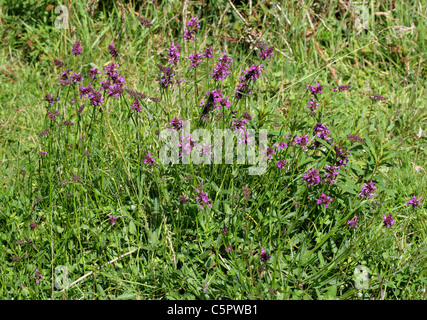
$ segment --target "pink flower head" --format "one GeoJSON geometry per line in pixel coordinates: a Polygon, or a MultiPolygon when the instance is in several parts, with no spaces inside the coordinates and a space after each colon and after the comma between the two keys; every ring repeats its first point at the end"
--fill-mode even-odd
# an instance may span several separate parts
{"type": "Polygon", "coordinates": [[[319,200],[317,200],[317,204],[323,204],[321,203],[325,204],[325,208],[328,208],[329,202],[331,202],[334,200],[331,197],[327,196],[323,193],[322,194],[319,200]]]}
{"type": "Polygon", "coordinates": [[[35,272],[35,277],[36,283],[39,283],[39,279],[42,278],[42,279],[44,278],[43,275],[42,276],[37,268],[35,272]]]}
{"type": "Polygon", "coordinates": [[[348,227],[358,228],[357,227],[357,218],[359,217],[355,216],[354,217],[354,218],[348,221],[348,227]]]}
{"type": "Polygon", "coordinates": [[[383,222],[385,226],[389,228],[390,227],[393,225],[396,220],[393,220],[393,214],[389,214],[386,216],[387,215],[383,215],[383,222]]]}
{"type": "Polygon", "coordinates": [[[115,225],[115,221],[113,221],[117,219],[120,217],[113,217],[111,214],[110,219],[110,221],[112,225],[115,225]]]}
{"type": "Polygon", "coordinates": [[[407,202],[406,205],[409,206],[407,205],[412,205],[413,207],[414,208],[415,208],[420,205],[422,204],[418,202],[423,198],[421,197],[418,199],[417,200],[415,194],[414,197],[410,199],[411,200],[407,202]]]}
{"type": "Polygon", "coordinates": [[[277,164],[278,168],[283,169],[281,170],[285,169],[285,165],[287,160],[283,159],[284,160],[278,160],[277,164]]]}
{"type": "Polygon", "coordinates": [[[155,162],[154,158],[152,158],[150,153],[147,154],[142,157],[146,160],[144,160],[144,164],[148,164],[152,166],[156,163],[155,162]]]}

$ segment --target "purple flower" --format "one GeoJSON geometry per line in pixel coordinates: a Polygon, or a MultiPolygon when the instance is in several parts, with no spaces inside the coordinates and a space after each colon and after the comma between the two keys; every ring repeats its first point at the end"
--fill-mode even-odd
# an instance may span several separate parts
{"type": "Polygon", "coordinates": [[[271,147],[267,147],[267,149],[266,150],[261,152],[261,154],[267,154],[269,160],[270,159],[272,158],[272,154],[275,154],[274,148],[273,150],[271,147]]]}
{"type": "Polygon", "coordinates": [[[146,26],[144,27],[150,28],[152,26],[151,22],[147,19],[145,19],[142,17],[138,17],[138,20],[144,25],[146,26]]]}
{"type": "Polygon", "coordinates": [[[202,57],[203,59],[203,55],[200,53],[200,49],[198,52],[194,54],[190,54],[189,59],[191,63],[191,66],[190,64],[189,69],[193,68],[197,68],[197,67],[201,62],[202,57]]]}
{"type": "Polygon", "coordinates": [[[365,139],[363,139],[358,136],[353,134],[354,135],[349,134],[348,136],[347,134],[347,139],[358,142],[365,142],[365,139]]]}
{"type": "Polygon", "coordinates": [[[73,54],[76,55],[80,55],[82,53],[82,49],[80,40],[76,40],[78,41],[74,42],[72,49],[73,54]]]}
{"type": "Polygon", "coordinates": [[[260,253],[261,259],[261,261],[266,261],[272,257],[262,248],[261,251],[261,255],[260,253]]]}
{"type": "Polygon", "coordinates": [[[231,245],[228,245],[226,249],[226,252],[230,252],[232,249],[231,245]]]}
{"type": "Polygon", "coordinates": [[[64,66],[64,63],[61,61],[57,59],[54,59],[54,64],[61,68],[64,66]]]}
{"type": "Polygon", "coordinates": [[[265,50],[260,50],[260,59],[263,60],[270,60],[271,57],[274,57],[274,47],[272,46],[268,48],[266,45],[265,50]]]}
{"type": "Polygon", "coordinates": [[[190,154],[193,149],[197,144],[192,138],[190,133],[188,136],[184,137],[185,136],[180,136],[181,142],[177,144],[180,146],[182,150],[180,156],[186,155],[190,154]]]}
{"type": "Polygon", "coordinates": [[[212,204],[210,204],[210,199],[209,201],[207,192],[200,191],[197,189],[196,188],[197,198],[196,196],[196,201],[203,205],[206,205],[212,208],[212,204]]]}
{"type": "Polygon", "coordinates": [[[333,88],[332,91],[336,92],[340,91],[339,92],[345,91],[351,88],[351,86],[349,85],[342,85],[344,86],[339,86],[337,90],[337,88],[333,88]]]}
{"type": "Polygon", "coordinates": [[[80,114],[81,114],[85,106],[83,103],[79,108],[77,112],[80,114]]]}
{"type": "Polygon", "coordinates": [[[206,115],[207,114],[215,108],[220,109],[224,106],[228,107],[231,105],[228,101],[228,97],[223,98],[224,93],[222,93],[220,88],[219,88],[209,92],[208,90],[207,94],[207,98],[203,101],[202,101],[200,105],[203,109],[202,111],[202,115],[206,115]]]}
{"type": "Polygon", "coordinates": [[[120,217],[113,217],[111,214],[110,219],[110,221],[112,225],[115,225],[115,221],[113,221],[117,219],[120,217]]]}
{"type": "Polygon", "coordinates": [[[375,194],[371,193],[373,191],[377,189],[374,185],[375,183],[371,181],[371,182],[368,183],[363,185],[362,188],[361,192],[359,193],[359,197],[361,197],[361,198],[369,196],[369,198],[375,197],[375,194]]]}
{"type": "Polygon", "coordinates": [[[37,268],[35,271],[35,277],[36,283],[39,283],[39,279],[42,278],[42,279],[44,278],[43,275],[42,276],[37,268]]]}
{"type": "Polygon", "coordinates": [[[281,160],[278,160],[277,164],[278,168],[283,169],[285,169],[285,165],[287,160],[283,160],[285,159],[281,160]]]}
{"type": "Polygon", "coordinates": [[[172,68],[164,67],[160,65],[158,65],[158,67],[161,71],[161,74],[159,78],[157,78],[157,80],[159,83],[159,90],[163,89],[167,89],[169,85],[171,85],[174,83],[172,79],[175,75],[172,71],[172,68]]]}
{"type": "Polygon", "coordinates": [[[370,97],[369,98],[373,100],[382,100],[384,101],[388,99],[378,94],[374,94],[376,95],[370,95],[370,97]]]}
{"type": "Polygon", "coordinates": [[[413,207],[414,208],[415,208],[420,205],[422,204],[418,202],[423,198],[421,197],[418,199],[417,200],[415,194],[414,197],[410,199],[411,200],[407,202],[406,205],[409,206],[407,205],[412,205],[413,207]]]}
{"type": "Polygon", "coordinates": [[[310,86],[306,87],[309,88],[310,92],[314,95],[316,96],[318,94],[322,92],[323,87],[318,84],[320,83],[317,83],[316,86],[310,86]]]}
{"type": "Polygon", "coordinates": [[[349,160],[348,161],[348,156],[351,155],[352,155],[349,151],[342,149],[337,148],[339,147],[334,146],[334,149],[336,153],[336,164],[341,165],[339,166],[344,165],[345,167],[349,160]]]}
{"type": "Polygon", "coordinates": [[[227,234],[228,230],[227,226],[226,228],[225,226],[222,230],[223,234],[227,234]]]}
{"type": "Polygon", "coordinates": [[[102,95],[99,91],[93,91],[88,94],[91,103],[96,106],[102,104],[103,104],[104,97],[102,95]]]}
{"type": "Polygon", "coordinates": [[[211,58],[213,57],[212,52],[213,52],[213,48],[211,47],[205,47],[204,52],[203,58],[211,58]]]}
{"type": "Polygon", "coordinates": [[[47,154],[47,151],[41,151],[40,154],[41,156],[47,154]]]}
{"type": "Polygon", "coordinates": [[[113,58],[117,58],[119,54],[118,53],[115,47],[115,43],[110,43],[112,44],[108,46],[108,50],[111,55],[113,58]]]}
{"type": "Polygon", "coordinates": [[[171,46],[171,47],[167,49],[168,55],[168,59],[169,63],[174,64],[178,63],[180,55],[180,51],[181,47],[177,46],[174,41],[171,46]]]}
{"type": "Polygon", "coordinates": [[[195,38],[194,38],[193,34],[196,32],[191,31],[186,29],[185,31],[184,29],[184,34],[183,36],[185,40],[191,40],[189,41],[193,42],[195,38]]]}
{"type": "Polygon", "coordinates": [[[239,82],[237,86],[234,91],[235,93],[235,97],[240,100],[243,96],[243,94],[251,94],[251,91],[249,87],[249,85],[251,79],[254,83],[258,77],[261,76],[262,72],[263,65],[261,64],[259,65],[253,64],[250,68],[243,71],[244,76],[239,77],[239,82]]]}
{"type": "Polygon", "coordinates": [[[79,83],[80,84],[83,80],[84,82],[84,78],[82,76],[81,72],[77,72],[79,73],[75,73],[70,76],[71,81],[75,84],[75,83],[79,83]]]}
{"type": "Polygon", "coordinates": [[[99,75],[100,73],[97,68],[93,67],[93,69],[92,67],[88,73],[87,72],[87,76],[89,76],[93,78],[91,79],[95,79],[98,73],[99,75]]]}
{"type": "Polygon", "coordinates": [[[199,155],[203,155],[205,157],[211,157],[209,158],[213,159],[213,154],[212,149],[213,145],[199,144],[198,146],[200,147],[201,151],[200,150],[199,155]]]}
{"type": "Polygon", "coordinates": [[[178,131],[181,130],[183,122],[184,121],[180,118],[178,118],[174,117],[169,124],[171,129],[178,131]]]}
{"type": "Polygon", "coordinates": [[[359,217],[355,216],[353,216],[355,217],[347,222],[348,223],[348,227],[357,228],[357,218],[359,217]]]}
{"type": "Polygon", "coordinates": [[[337,176],[338,176],[339,172],[340,166],[330,165],[326,165],[325,168],[326,169],[325,176],[332,186],[334,184],[332,183],[337,183],[337,181],[332,179],[337,176]]]}
{"type": "Polygon", "coordinates": [[[48,105],[53,105],[54,100],[55,101],[59,101],[59,97],[55,98],[56,97],[52,94],[48,95],[50,94],[46,94],[45,99],[44,97],[45,101],[46,101],[50,104],[48,105]]]}
{"type": "Polygon", "coordinates": [[[173,64],[177,64],[179,60],[181,48],[178,43],[172,42],[172,43],[171,47],[166,50],[168,53],[168,59],[169,63],[173,64]]]}
{"type": "Polygon", "coordinates": [[[315,169],[311,169],[313,170],[308,170],[308,173],[304,174],[304,177],[301,179],[307,181],[309,187],[313,185],[313,184],[317,184],[320,183],[319,171],[315,169]]]}
{"type": "Polygon", "coordinates": [[[320,103],[313,99],[308,102],[308,106],[305,108],[307,108],[313,112],[319,108],[317,107],[321,104],[320,103]]]}
{"type": "Polygon", "coordinates": [[[328,208],[329,202],[331,202],[334,200],[331,197],[327,196],[323,193],[322,194],[320,197],[321,198],[317,200],[317,204],[323,204],[321,203],[325,204],[325,208],[328,208]]]}
{"type": "Polygon", "coordinates": [[[242,117],[248,120],[252,120],[252,116],[248,113],[246,112],[244,113],[243,113],[242,117]]]}
{"type": "Polygon", "coordinates": [[[192,43],[194,40],[194,35],[198,29],[200,29],[199,21],[198,17],[192,17],[187,23],[187,29],[184,30],[184,39],[186,40],[190,40],[192,43]]]}
{"type": "Polygon", "coordinates": [[[246,130],[241,130],[240,133],[241,133],[241,137],[238,138],[238,145],[242,144],[243,143],[249,145],[251,144],[253,140],[248,137],[248,134],[246,130]]]}
{"type": "Polygon", "coordinates": [[[142,106],[141,108],[139,100],[135,97],[134,99],[134,103],[131,105],[131,109],[139,112],[142,112],[142,106]]]}
{"type": "Polygon", "coordinates": [[[288,147],[288,145],[286,143],[282,142],[278,143],[280,144],[274,144],[274,146],[275,146],[277,150],[285,150],[283,149],[288,147]]]}
{"type": "Polygon", "coordinates": [[[386,227],[391,227],[394,223],[397,220],[393,220],[393,214],[388,214],[387,216],[385,215],[381,216],[383,217],[383,222],[386,227]]]}
{"type": "Polygon", "coordinates": [[[308,138],[309,134],[299,137],[295,137],[294,141],[296,145],[297,144],[301,145],[302,149],[307,149],[308,143],[309,145],[309,140],[308,138]]]}
{"type": "Polygon", "coordinates": [[[156,163],[155,162],[154,158],[152,158],[150,153],[147,154],[143,156],[144,160],[144,164],[147,164],[152,166],[156,163]]]}
{"type": "Polygon", "coordinates": [[[39,134],[39,137],[41,137],[45,136],[50,133],[50,130],[49,129],[45,129],[42,133],[39,134]]]}
{"type": "Polygon", "coordinates": [[[230,68],[230,63],[232,62],[232,58],[227,56],[225,52],[224,52],[222,57],[219,60],[213,71],[212,78],[216,81],[221,80],[219,81],[223,81],[227,75],[231,73],[229,70],[230,68]]]}
{"type": "Polygon", "coordinates": [[[234,129],[234,133],[235,132],[237,131],[242,132],[246,130],[247,119],[246,121],[245,119],[239,120],[235,118],[232,124],[231,129],[234,129]]]}
{"type": "Polygon", "coordinates": [[[89,97],[87,96],[91,93],[95,91],[94,90],[90,83],[89,85],[85,87],[86,86],[81,86],[79,87],[80,93],[80,98],[84,98],[89,97]]]}
{"type": "Polygon", "coordinates": [[[184,192],[183,192],[179,199],[180,203],[182,204],[188,201],[189,199],[190,198],[186,196],[184,192]]]}

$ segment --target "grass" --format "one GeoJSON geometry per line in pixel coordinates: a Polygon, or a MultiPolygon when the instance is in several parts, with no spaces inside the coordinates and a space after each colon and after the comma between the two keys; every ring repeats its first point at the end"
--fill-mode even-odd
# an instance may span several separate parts
{"type": "Polygon", "coordinates": [[[351,6],[349,2],[250,1],[251,6],[234,1],[161,2],[146,6],[130,1],[90,3],[90,13],[82,2],[62,2],[68,7],[70,29],[55,29],[55,6],[45,1],[16,2],[1,0],[0,5],[1,18],[0,73],[0,153],[1,157],[0,226],[1,247],[0,294],[5,299],[278,299],[350,299],[426,299],[427,219],[425,207],[426,191],[426,124],[425,21],[427,14],[422,1],[373,1],[365,3],[367,17],[362,3],[351,6]],[[323,123],[330,131],[331,144],[319,139],[323,146],[306,150],[295,144],[276,152],[268,162],[266,174],[248,175],[248,164],[197,164],[163,165],[158,152],[164,145],[159,134],[174,117],[191,120],[191,130],[229,128],[235,118],[242,119],[244,111],[252,115],[246,126],[256,132],[256,146],[261,128],[267,130],[268,146],[287,141],[285,136],[312,136],[315,123],[323,123]],[[57,78],[63,70],[52,63],[57,58],[98,90],[106,66],[114,61],[128,88],[148,96],[139,100],[141,112],[130,110],[134,99],[125,91],[117,99],[104,94],[103,112],[79,95],[78,86],[61,86],[57,78]],[[325,168],[340,159],[331,143],[350,152],[347,165],[341,167],[336,183],[308,185],[302,178],[311,169],[319,170],[323,179],[325,168]],[[174,40],[183,46],[173,80],[186,80],[159,91],[159,65],[169,66],[166,50],[174,40]],[[220,87],[232,106],[208,113],[209,122],[199,120],[207,92],[220,87]],[[233,94],[244,69],[263,63],[263,73],[251,86],[252,93],[239,100],[233,94]],[[230,73],[223,82],[213,80],[210,75],[223,51],[233,58],[230,73]],[[214,57],[189,70],[189,55],[212,45],[214,57]],[[184,24],[197,15],[201,26],[194,42],[183,41],[184,24]],[[306,107],[312,97],[307,87],[320,82],[324,90],[316,97],[321,104],[314,117],[306,107]],[[256,44],[262,41],[275,48],[274,57],[261,62],[256,44]],[[358,268],[368,268],[369,283],[366,289],[356,288],[358,268]],[[375,181],[374,199],[358,197],[364,183],[375,181]],[[206,192],[212,208],[198,204],[196,190],[206,192]],[[83,54],[75,56],[70,51],[76,39],[82,42],[83,54]],[[316,203],[323,192],[334,200],[327,207],[316,203]],[[415,209],[405,204],[415,195],[423,204],[415,209]],[[95,66],[101,73],[95,81],[85,75],[95,66]],[[52,93],[61,100],[50,106],[43,97],[52,93]],[[392,214],[395,221],[391,227],[385,227],[382,216],[392,214]],[[112,58],[107,49],[114,42],[120,57],[112,58]],[[144,156],[150,152],[156,165],[144,164],[144,156]],[[348,220],[357,215],[357,229],[348,227],[348,220]],[[285,171],[277,168],[277,160],[287,159],[285,171]],[[338,93],[332,89],[347,84],[352,88],[338,93]],[[60,113],[52,122],[47,113],[55,109],[60,113]],[[151,20],[151,29],[144,26],[137,17],[151,20]],[[352,141],[347,135],[358,135],[364,142],[352,141]],[[369,99],[376,94],[386,97],[386,101],[369,99]],[[271,259],[260,260],[263,249],[271,259]],[[44,277],[36,282],[36,268],[44,277]],[[46,128],[51,132],[44,137],[38,137],[46,128]],[[64,121],[74,122],[72,126],[63,125],[64,121]],[[69,288],[64,287],[67,272],[69,288]],[[113,226],[109,217],[117,217],[113,226]]]}

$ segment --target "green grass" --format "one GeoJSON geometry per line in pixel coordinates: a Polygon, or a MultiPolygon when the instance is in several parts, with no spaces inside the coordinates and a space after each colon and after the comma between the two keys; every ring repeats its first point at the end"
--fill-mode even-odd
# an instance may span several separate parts
{"type": "MultiPolygon", "coordinates": [[[[358,13],[346,2],[252,1],[252,7],[236,3],[233,9],[229,1],[161,2],[145,7],[132,1],[101,2],[92,15],[80,1],[69,7],[69,29],[55,29],[55,6],[45,1],[16,2],[0,0],[1,22],[0,71],[0,244],[0,295],[5,299],[316,299],[426,299],[427,278],[426,151],[426,52],[425,29],[427,12],[423,1],[367,1],[367,29],[357,29],[358,13]],[[246,112],[253,116],[247,125],[256,131],[267,129],[270,148],[290,134],[300,136],[310,133],[319,121],[327,126],[333,143],[352,153],[332,187],[329,183],[308,187],[302,177],[313,167],[323,175],[325,165],[335,162],[335,151],[328,142],[316,150],[294,146],[272,155],[265,175],[248,175],[248,164],[195,164],[167,166],[159,162],[160,134],[174,116],[192,120],[190,130],[228,128],[246,112]],[[118,50],[119,75],[125,77],[127,88],[161,100],[158,104],[148,99],[141,100],[142,112],[131,112],[132,97],[125,92],[119,98],[105,97],[102,113],[86,100],[80,100],[78,86],[61,87],[57,79],[62,70],[52,63],[55,58],[64,62],[66,68],[81,71],[88,85],[87,71],[96,66],[103,73],[104,67],[113,61],[107,47],[114,41],[118,50]],[[185,81],[166,90],[158,90],[159,65],[168,66],[166,50],[176,40],[182,47],[180,63],[175,69],[175,80],[185,77],[185,81]],[[202,100],[218,85],[232,103],[220,118],[216,109],[209,114],[210,122],[199,121],[202,100]],[[263,62],[263,74],[251,88],[252,94],[237,101],[233,92],[243,70],[263,62]],[[223,51],[233,58],[231,73],[223,82],[214,83],[210,74],[223,51]],[[214,48],[214,58],[188,71],[188,56],[208,45],[214,48]],[[311,97],[306,87],[318,83],[324,87],[316,117],[311,117],[306,106],[311,97]],[[183,23],[193,16],[199,16],[201,27],[194,42],[183,42],[183,23]],[[55,287],[55,268],[67,267],[70,282],[79,281],[63,292],[55,287]],[[369,269],[369,288],[361,291],[355,287],[355,267],[362,265],[369,269]],[[275,48],[272,60],[260,61],[255,43],[262,41],[275,48]],[[364,183],[375,181],[375,198],[365,200],[357,197],[364,183]],[[213,206],[200,209],[196,201],[196,189],[206,191],[213,206]],[[70,49],[77,38],[82,42],[83,54],[75,57],[70,49]],[[323,192],[334,199],[327,208],[316,203],[323,192]],[[51,109],[44,99],[46,93],[61,97],[51,109]],[[382,216],[392,214],[396,221],[391,228],[384,227],[382,216]],[[415,195],[424,204],[415,209],[405,204],[415,195]],[[155,166],[145,165],[143,156],[149,153],[155,158],[155,166]],[[358,229],[347,228],[347,221],[358,215],[358,229]],[[54,121],[49,120],[47,110],[57,110],[61,115],[54,121]],[[332,92],[338,85],[352,85],[349,91],[332,92]],[[272,257],[264,263],[260,258],[262,247],[272,257]],[[346,137],[353,133],[366,140],[356,143],[346,137]],[[151,20],[152,28],[141,25],[138,16],[151,20]],[[287,170],[276,167],[279,159],[287,159],[287,170]],[[379,94],[387,101],[372,101],[368,96],[379,94]],[[36,268],[45,278],[35,282],[36,268]],[[46,137],[38,137],[47,127],[51,132],[46,137]],[[86,106],[81,114],[76,111],[83,102],[86,106]],[[73,126],[61,125],[65,120],[74,122],[73,126]],[[109,216],[120,217],[111,225],[109,216]],[[190,200],[180,203],[183,193],[190,200]]],[[[97,89],[104,74],[92,82],[97,89]]]]}

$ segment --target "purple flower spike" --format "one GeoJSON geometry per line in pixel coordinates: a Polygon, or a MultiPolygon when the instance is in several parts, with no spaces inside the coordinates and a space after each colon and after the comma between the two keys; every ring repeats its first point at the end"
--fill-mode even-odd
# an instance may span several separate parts
{"type": "Polygon", "coordinates": [[[338,182],[335,180],[333,180],[333,178],[338,176],[339,172],[340,166],[336,166],[332,165],[333,166],[327,165],[326,164],[325,169],[326,169],[325,176],[332,186],[333,184],[338,182]]]}
{"type": "Polygon", "coordinates": [[[383,224],[388,228],[392,226],[396,220],[393,220],[393,214],[389,214],[386,216],[387,215],[383,215],[383,224]]]}
{"type": "Polygon", "coordinates": [[[316,95],[321,93],[323,88],[318,82],[316,85],[316,86],[310,86],[306,87],[309,88],[310,92],[314,95],[316,96],[316,95]]]}
{"type": "Polygon", "coordinates": [[[375,197],[375,194],[371,193],[373,191],[377,189],[374,185],[375,183],[371,181],[371,182],[368,183],[363,185],[362,188],[361,192],[359,193],[359,197],[361,197],[361,198],[369,196],[369,198],[375,197]]]}
{"type": "Polygon", "coordinates": [[[263,60],[270,60],[271,57],[274,57],[274,47],[272,46],[269,48],[266,47],[265,50],[261,50],[260,53],[260,59],[263,60]]]}
{"type": "Polygon", "coordinates": [[[180,54],[180,52],[182,49],[178,43],[172,42],[172,44],[170,48],[166,50],[168,53],[168,59],[169,63],[173,64],[177,64],[179,60],[180,54]]]}
{"type": "Polygon", "coordinates": [[[266,261],[272,257],[262,248],[261,251],[261,255],[260,253],[261,259],[261,261],[266,261]]]}
{"type": "Polygon", "coordinates": [[[76,55],[80,55],[82,53],[82,49],[80,40],[76,40],[78,41],[74,42],[72,49],[73,54],[76,55]]]}
{"type": "Polygon", "coordinates": [[[348,223],[348,227],[357,228],[357,218],[359,217],[355,216],[353,216],[355,217],[347,222],[348,223]]]}
{"type": "Polygon", "coordinates": [[[232,62],[232,58],[227,56],[225,52],[224,52],[222,57],[219,60],[213,71],[212,78],[216,81],[221,80],[219,81],[223,81],[227,75],[231,73],[229,70],[230,68],[230,63],[232,62]]]}
{"type": "Polygon", "coordinates": [[[307,147],[309,143],[309,139],[308,138],[309,134],[308,134],[300,137],[295,137],[294,141],[296,145],[297,144],[301,145],[302,149],[306,149],[309,147],[307,147]]]}
{"type": "Polygon", "coordinates": [[[313,170],[308,170],[308,173],[304,174],[304,176],[302,179],[308,182],[308,187],[312,186],[314,184],[319,184],[320,182],[319,171],[315,169],[311,169],[313,170]]]}
{"type": "Polygon", "coordinates": [[[212,208],[212,204],[210,204],[210,200],[208,198],[208,193],[206,192],[200,191],[197,189],[196,188],[197,198],[196,196],[196,201],[203,205],[206,205],[212,208]]]}
{"type": "Polygon", "coordinates": [[[417,200],[415,194],[414,197],[410,199],[411,200],[407,202],[406,205],[409,206],[407,205],[412,205],[413,207],[414,208],[415,208],[420,205],[422,204],[418,202],[423,198],[421,197],[418,199],[417,200]]]}
{"type": "Polygon", "coordinates": [[[112,43],[112,44],[108,46],[108,50],[111,55],[113,58],[117,58],[119,54],[118,53],[114,43],[112,43]]]}
{"type": "Polygon", "coordinates": [[[193,68],[197,68],[200,63],[201,63],[203,56],[199,50],[198,52],[194,54],[190,54],[189,59],[191,63],[191,66],[190,64],[189,69],[193,68]]]}
{"type": "Polygon", "coordinates": [[[43,275],[42,276],[37,268],[35,272],[35,277],[36,283],[39,283],[39,279],[42,278],[42,279],[44,278],[43,275]]]}
{"type": "Polygon", "coordinates": [[[323,193],[322,194],[319,200],[317,200],[317,204],[323,204],[321,203],[325,204],[325,208],[328,208],[329,202],[331,202],[334,200],[331,197],[327,196],[323,193]]]}
{"type": "Polygon", "coordinates": [[[283,169],[281,170],[285,169],[286,160],[278,160],[277,164],[278,168],[283,169]]]}

